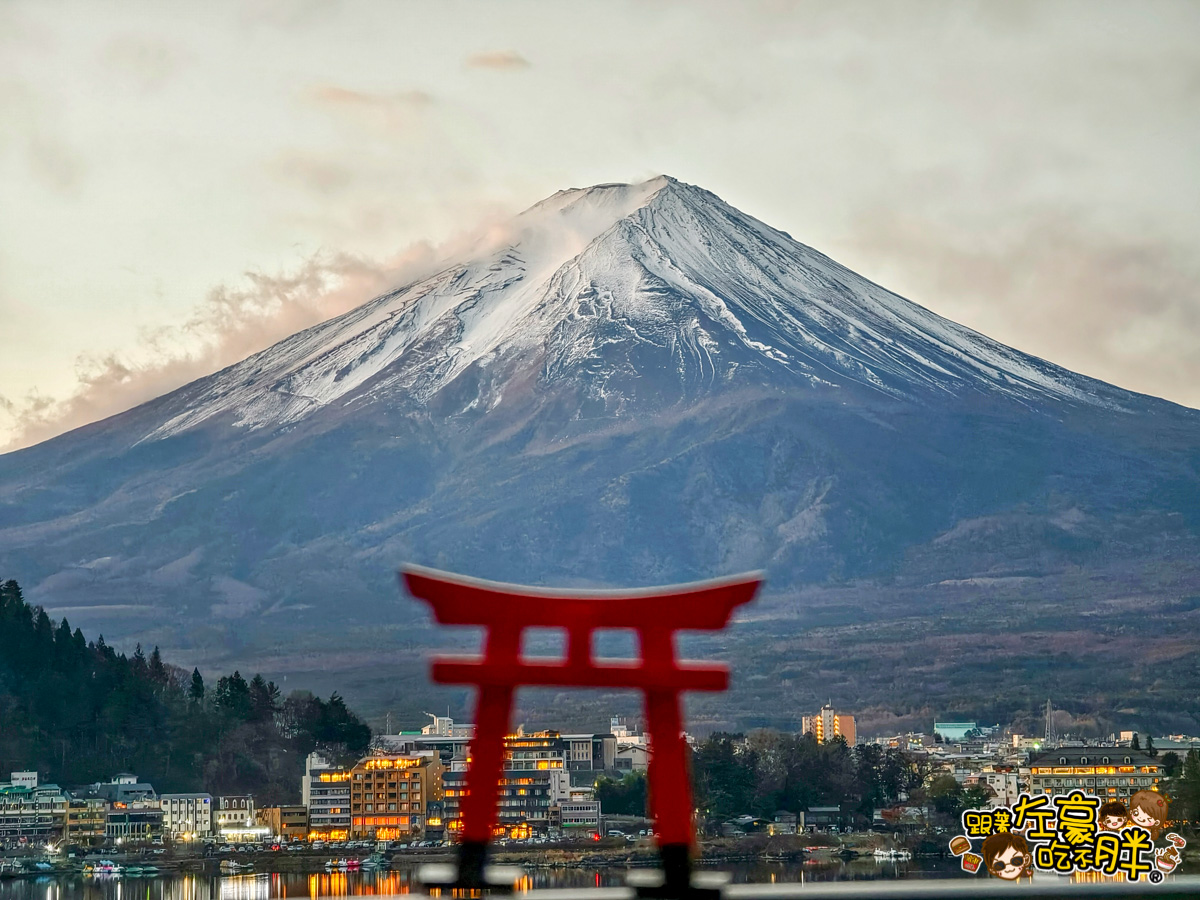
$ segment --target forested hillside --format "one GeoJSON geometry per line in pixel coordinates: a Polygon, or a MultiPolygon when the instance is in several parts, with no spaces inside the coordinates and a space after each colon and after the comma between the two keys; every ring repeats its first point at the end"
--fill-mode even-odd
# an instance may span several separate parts
{"type": "Polygon", "coordinates": [[[372,733],[335,692],[327,701],[300,690],[282,699],[278,687],[257,674],[248,681],[238,672],[219,678],[210,689],[197,669],[189,673],[162,660],[157,647],[147,657],[139,646],[131,657],[117,652],[99,636],[90,642],[79,628],[72,630],[66,618],[55,625],[42,608],[28,605],[16,580],[0,583],[0,779],[12,770],[35,769],[51,781],[68,785],[104,780],[121,771],[133,772],[162,790],[204,790],[216,793],[253,792],[262,804],[296,799],[305,756],[318,747],[338,756],[365,753],[372,733]]]}

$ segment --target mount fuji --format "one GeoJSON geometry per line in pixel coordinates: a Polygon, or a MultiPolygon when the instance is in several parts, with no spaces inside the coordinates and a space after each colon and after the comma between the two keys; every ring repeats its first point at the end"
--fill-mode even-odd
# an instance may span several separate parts
{"type": "MultiPolygon", "coordinates": [[[[611,184],[557,192],[443,268],[142,406],[0,459],[0,575],[21,579],[32,599],[111,641],[158,643],[189,664],[257,666],[271,672],[320,672],[385,705],[380,663],[414,691],[423,667],[415,651],[441,639],[395,585],[394,569],[406,561],[519,583],[624,586],[669,583],[763,567],[770,592],[726,644],[711,645],[779,684],[785,656],[817,628],[908,622],[970,623],[1018,605],[1046,631],[1107,628],[1105,603],[1136,594],[1142,615],[1200,592],[1200,412],[1088,378],[996,342],[907,301],[696,187],[663,176],[638,185],[611,184]]],[[[841,703],[883,702],[853,678],[841,703]]],[[[733,705],[769,702],[735,692],[733,705]]],[[[1197,625],[1194,606],[1179,621],[1197,625]]],[[[928,683],[913,696],[937,697],[928,683]]]]}

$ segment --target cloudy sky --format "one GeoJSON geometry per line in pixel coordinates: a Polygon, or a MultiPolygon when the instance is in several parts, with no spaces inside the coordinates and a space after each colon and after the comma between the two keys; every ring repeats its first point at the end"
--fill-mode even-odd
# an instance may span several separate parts
{"type": "Polygon", "coordinates": [[[670,174],[703,187],[916,302],[1024,350],[1126,387],[1200,407],[1200,3],[906,2],[621,3],[209,2],[9,2],[0,5],[0,445],[21,446],[120,410],[221,367],[406,278],[459,239],[562,188],[670,174]]]}

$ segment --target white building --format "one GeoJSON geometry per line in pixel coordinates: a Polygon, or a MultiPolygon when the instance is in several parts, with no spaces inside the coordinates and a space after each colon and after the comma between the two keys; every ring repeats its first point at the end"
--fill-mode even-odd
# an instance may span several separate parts
{"type": "Polygon", "coordinates": [[[421,734],[426,736],[471,738],[474,733],[474,724],[456,724],[450,716],[440,717],[430,713],[425,713],[434,721],[422,727],[421,734]]]}
{"type": "Polygon", "coordinates": [[[215,812],[215,830],[223,840],[230,842],[257,841],[269,836],[271,832],[269,828],[257,822],[254,801],[252,795],[227,795],[217,798],[215,812]]]}
{"type": "Polygon", "coordinates": [[[564,829],[600,830],[601,807],[599,802],[594,800],[571,800],[560,800],[557,805],[557,814],[552,813],[552,819],[557,818],[557,824],[564,829]]]}
{"type": "Polygon", "coordinates": [[[618,746],[614,762],[616,770],[620,772],[627,772],[648,771],[649,749],[644,745],[631,744],[626,746],[618,746]]]}
{"type": "Polygon", "coordinates": [[[308,810],[309,834],[328,840],[344,840],[348,837],[351,823],[351,774],[349,770],[332,764],[314,751],[306,760],[306,771],[302,778],[302,803],[308,810]]]}
{"type": "Polygon", "coordinates": [[[207,793],[161,794],[159,800],[163,815],[163,829],[167,835],[177,839],[198,839],[210,836],[213,831],[213,797],[207,793]]]}

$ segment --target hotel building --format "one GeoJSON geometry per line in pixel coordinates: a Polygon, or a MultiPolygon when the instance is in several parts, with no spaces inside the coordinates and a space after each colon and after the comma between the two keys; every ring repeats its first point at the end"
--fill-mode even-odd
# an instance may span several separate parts
{"type": "Polygon", "coordinates": [[[350,770],[332,764],[315,751],[306,758],[306,771],[301,780],[302,802],[308,813],[308,837],[313,840],[346,840],[349,836],[351,824],[351,806],[350,770]]]}
{"type": "Polygon", "coordinates": [[[849,746],[856,746],[856,728],[854,715],[845,714],[837,714],[832,705],[824,705],[817,715],[803,717],[801,730],[803,734],[812,733],[820,744],[832,741],[838,737],[842,737],[849,746]]]}
{"type": "Polygon", "coordinates": [[[0,841],[24,838],[28,840],[47,840],[61,835],[67,819],[68,795],[56,785],[50,784],[38,785],[37,772],[13,772],[9,783],[0,783],[0,841]]]}
{"type": "MultiPolygon", "coordinates": [[[[1031,793],[1057,795],[1077,790],[1114,800],[1128,800],[1133,794],[1143,790],[1156,790],[1162,775],[1162,769],[1156,760],[1141,752],[1122,747],[1056,748],[1033,756],[1029,759],[1027,779],[1031,793]]],[[[1022,769],[1021,774],[1026,776],[1026,770],[1022,769]]]]}
{"type": "Polygon", "coordinates": [[[377,755],[361,759],[350,771],[350,831],[353,838],[372,838],[378,840],[391,840],[407,838],[424,831],[428,803],[442,800],[442,776],[444,768],[436,753],[418,755],[377,755]]]}
{"type": "MultiPolygon", "coordinates": [[[[534,831],[545,832],[553,823],[551,808],[570,801],[571,795],[568,765],[570,745],[558,732],[545,731],[536,733],[508,735],[505,739],[504,774],[498,788],[498,827],[512,837],[524,837],[534,831]]],[[[444,775],[444,814],[447,828],[452,832],[461,829],[460,804],[465,791],[465,766],[456,761],[444,775]]]]}

